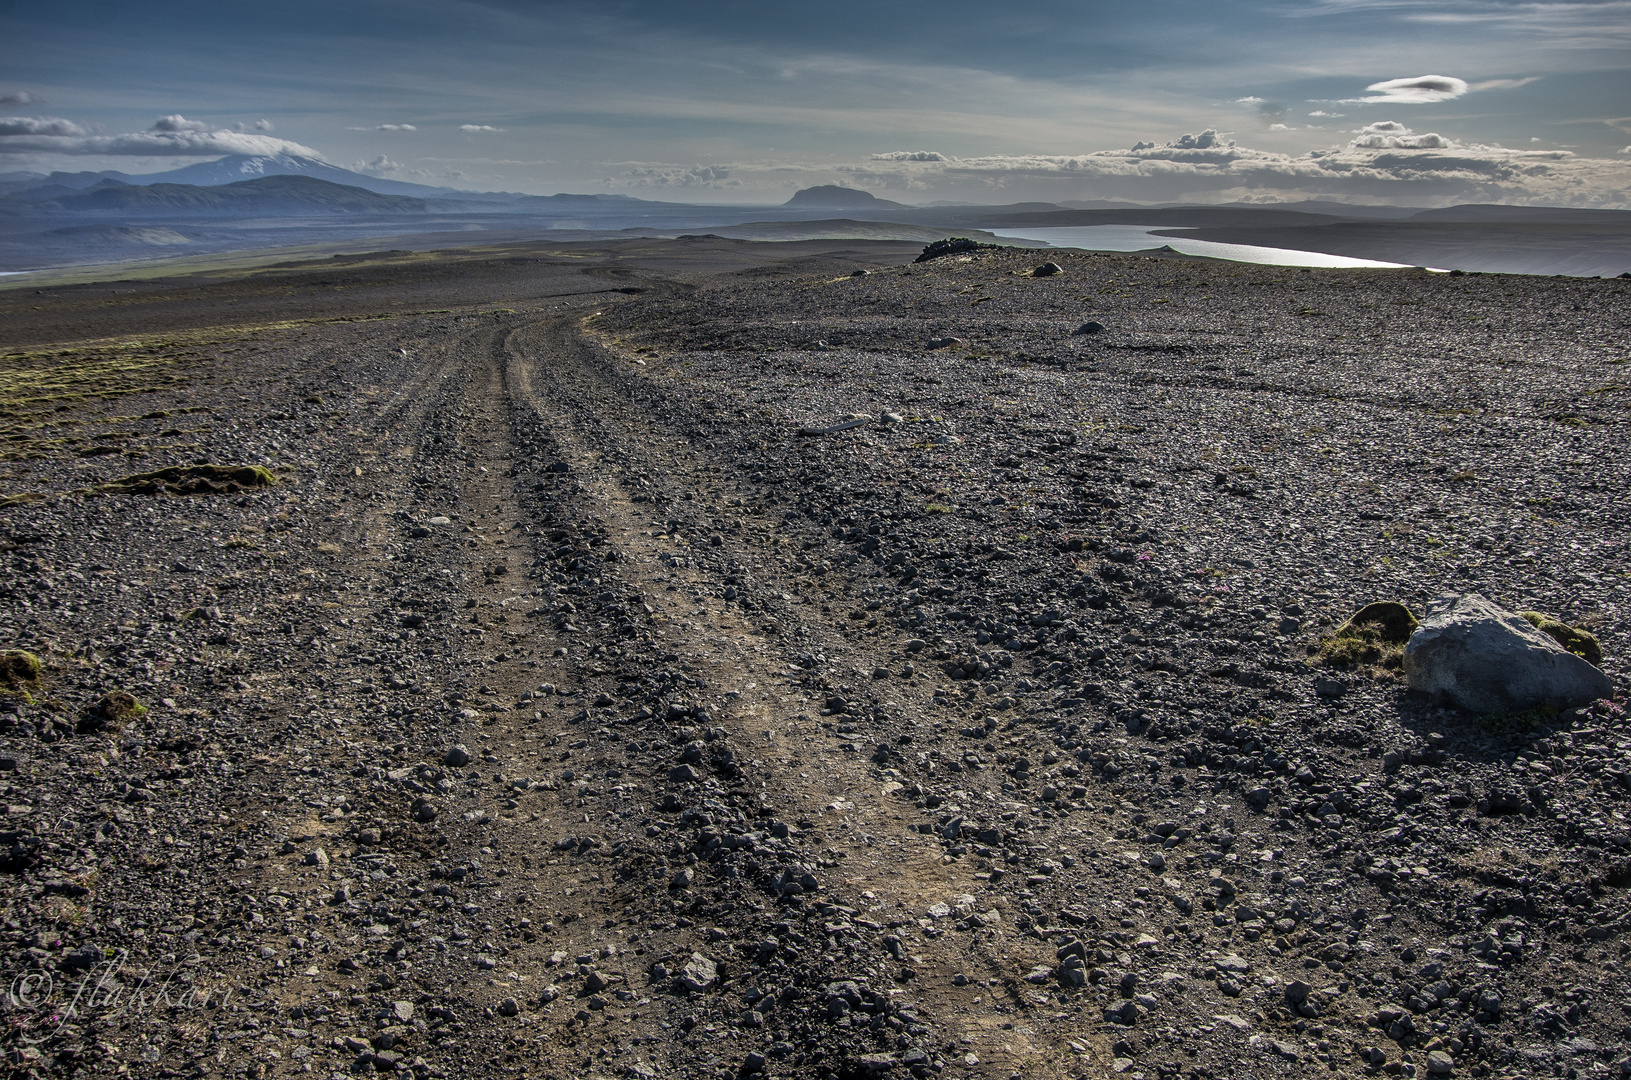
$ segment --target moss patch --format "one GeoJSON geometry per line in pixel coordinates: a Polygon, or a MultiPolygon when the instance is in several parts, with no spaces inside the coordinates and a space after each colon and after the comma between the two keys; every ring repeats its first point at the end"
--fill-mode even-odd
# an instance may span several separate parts
{"type": "Polygon", "coordinates": [[[261,466],[247,465],[226,466],[196,465],[174,467],[147,473],[133,474],[78,493],[83,494],[126,494],[133,495],[156,494],[188,495],[205,494],[233,494],[247,489],[268,487],[276,484],[276,479],[270,471],[261,466]]]}
{"type": "Polygon", "coordinates": [[[131,722],[147,714],[148,710],[126,691],[116,690],[106,694],[86,710],[77,727],[79,733],[117,733],[131,722]]]}
{"type": "Polygon", "coordinates": [[[35,654],[23,650],[9,649],[0,652],[0,691],[29,698],[28,688],[37,687],[42,671],[41,662],[35,654]]]}
{"type": "Polygon", "coordinates": [[[1321,640],[1315,651],[1316,659],[1331,666],[1352,668],[1368,665],[1384,671],[1401,668],[1405,644],[1420,623],[1404,604],[1384,601],[1367,604],[1331,634],[1321,640]]]}
{"type": "Polygon", "coordinates": [[[1521,617],[1552,638],[1568,651],[1583,658],[1595,666],[1601,666],[1603,658],[1601,647],[1593,635],[1582,629],[1571,627],[1557,619],[1535,611],[1519,612],[1521,617]]]}

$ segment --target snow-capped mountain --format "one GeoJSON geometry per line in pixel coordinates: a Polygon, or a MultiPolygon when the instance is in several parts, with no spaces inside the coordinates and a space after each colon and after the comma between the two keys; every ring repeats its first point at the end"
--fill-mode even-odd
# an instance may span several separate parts
{"type": "Polygon", "coordinates": [[[453,189],[378,178],[339,167],[317,159],[282,153],[268,156],[233,155],[214,161],[202,162],[163,173],[130,177],[128,182],[145,184],[160,183],[177,183],[201,186],[214,186],[275,175],[303,175],[385,194],[421,197],[469,197],[474,194],[453,189]]]}

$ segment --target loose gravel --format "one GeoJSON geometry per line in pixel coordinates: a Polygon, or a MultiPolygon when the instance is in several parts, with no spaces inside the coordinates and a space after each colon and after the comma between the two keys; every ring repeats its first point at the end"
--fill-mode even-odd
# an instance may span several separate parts
{"type": "Polygon", "coordinates": [[[1627,732],[1627,282],[1386,271],[1314,271],[1062,251],[1040,277],[1034,252],[979,249],[915,264],[902,244],[759,245],[703,238],[348,264],[343,300],[320,267],[107,296],[68,289],[27,297],[0,378],[0,647],[39,657],[41,670],[8,655],[0,706],[9,1067],[23,1075],[826,1076],[1610,1076],[1628,1072],[1631,999],[1617,968],[1631,952],[1631,732],[1627,732]],[[1621,697],[1557,715],[1474,718],[1413,697],[1389,668],[1332,668],[1317,657],[1321,639],[1365,603],[1469,590],[1591,630],[1621,697]]]}

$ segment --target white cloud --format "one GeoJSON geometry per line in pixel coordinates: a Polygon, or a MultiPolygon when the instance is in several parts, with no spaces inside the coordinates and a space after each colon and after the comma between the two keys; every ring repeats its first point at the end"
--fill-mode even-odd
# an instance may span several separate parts
{"type": "Polygon", "coordinates": [[[838,183],[884,195],[903,194],[990,203],[1045,199],[1122,198],[1144,203],[1177,202],[1292,201],[1309,198],[1359,199],[1413,205],[1441,205],[1462,202],[1499,202],[1631,208],[1631,163],[1624,158],[1585,159],[1563,150],[1514,150],[1498,146],[1464,145],[1438,134],[1419,135],[1395,121],[1383,121],[1355,132],[1352,142],[1302,154],[1287,154],[1244,147],[1211,128],[1160,144],[1140,142],[1131,149],[1068,155],[997,155],[928,161],[900,159],[889,153],[850,163],[767,161],[722,162],[691,167],[625,163],[607,183],[612,187],[730,189],[742,194],[777,195],[791,188],[838,183]]]}
{"type": "Polygon", "coordinates": [[[1312,117],[1331,118],[1344,118],[1346,114],[1335,113],[1322,110],[1310,111],[1308,115],[1312,117]]]}
{"type": "Polygon", "coordinates": [[[260,119],[255,122],[254,126],[255,130],[264,132],[273,130],[273,123],[267,119],[260,119]]]}
{"type": "Polygon", "coordinates": [[[1449,100],[1460,97],[1469,91],[1469,84],[1458,78],[1446,76],[1427,75],[1418,77],[1393,79],[1375,83],[1365,88],[1371,96],[1348,100],[1343,103],[1358,104],[1427,104],[1449,100]]]}
{"type": "Polygon", "coordinates": [[[632,188],[733,190],[742,188],[746,185],[741,178],[734,177],[730,168],[718,166],[695,166],[689,167],[655,164],[628,163],[623,172],[607,180],[608,186],[632,188]]]}
{"type": "Polygon", "coordinates": [[[896,151],[871,155],[871,160],[878,161],[944,162],[950,159],[937,152],[929,151],[896,151]]]}
{"type": "Polygon", "coordinates": [[[464,124],[459,127],[460,131],[468,133],[497,132],[501,132],[505,130],[491,125],[479,124],[464,124]]]}
{"type": "Polygon", "coordinates": [[[88,134],[83,128],[69,120],[55,117],[2,117],[0,121],[0,138],[15,136],[36,136],[67,137],[82,136],[88,134]]]}
{"type": "Polygon", "coordinates": [[[1538,81],[1541,76],[1531,76],[1519,79],[1496,79],[1483,81],[1469,85],[1468,90],[1474,92],[1519,88],[1538,81]]]}
{"type": "MultiPolygon", "coordinates": [[[[413,132],[418,130],[415,125],[409,124],[386,123],[368,127],[348,127],[347,130],[354,131],[408,132],[413,132]]],[[[473,125],[465,125],[464,130],[479,130],[473,125]]]]}
{"type": "Polygon", "coordinates": [[[1349,143],[1351,149],[1405,149],[1416,150],[1453,148],[1458,145],[1454,141],[1436,133],[1416,134],[1409,128],[1395,121],[1380,121],[1363,127],[1355,132],[1357,137],[1349,143]]]}
{"type": "Polygon", "coordinates": [[[211,131],[210,125],[200,121],[190,121],[178,113],[166,116],[162,116],[158,119],[150,130],[156,132],[179,133],[199,133],[211,131]]]}
{"type": "Polygon", "coordinates": [[[1232,147],[1236,145],[1231,141],[1225,141],[1216,130],[1208,128],[1198,135],[1184,134],[1173,142],[1167,144],[1167,147],[1180,150],[1206,150],[1221,147],[1232,147]]]}
{"type": "Polygon", "coordinates": [[[395,161],[383,154],[370,159],[354,161],[350,168],[354,171],[378,177],[385,177],[425,184],[436,184],[439,180],[451,178],[452,174],[440,177],[427,169],[410,167],[395,161]]]}
{"type": "Polygon", "coordinates": [[[49,117],[0,117],[0,154],[23,153],[180,157],[233,155],[270,156],[281,154],[322,160],[319,152],[292,141],[227,129],[211,129],[208,125],[176,114],[160,117],[148,131],[105,136],[91,134],[79,125],[65,119],[49,117]]]}
{"type": "Polygon", "coordinates": [[[0,107],[22,106],[39,103],[41,99],[34,95],[27,92],[18,91],[0,95],[0,107]]]}

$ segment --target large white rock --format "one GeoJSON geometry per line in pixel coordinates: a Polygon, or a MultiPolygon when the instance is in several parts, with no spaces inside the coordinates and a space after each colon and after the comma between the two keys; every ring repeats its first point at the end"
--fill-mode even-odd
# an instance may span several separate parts
{"type": "Polygon", "coordinates": [[[1602,671],[1568,651],[1517,614],[1505,610],[1476,593],[1446,595],[1432,602],[1422,623],[1406,644],[1403,663],[1409,686],[1448,704],[1476,713],[1518,712],[1539,707],[1560,709],[1611,696],[1613,683],[1602,671]]]}

